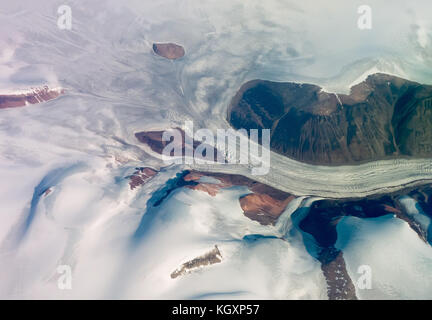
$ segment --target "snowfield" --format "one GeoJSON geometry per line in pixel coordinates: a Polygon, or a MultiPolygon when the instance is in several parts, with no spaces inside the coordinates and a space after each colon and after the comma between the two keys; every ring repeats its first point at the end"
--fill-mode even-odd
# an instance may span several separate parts
{"type": "Polygon", "coordinates": [[[239,205],[238,196],[251,192],[243,187],[224,190],[214,197],[202,192],[184,188],[175,191],[158,207],[146,207],[145,199],[149,200],[153,191],[164,179],[174,177],[176,170],[166,170],[135,194],[130,189],[127,180],[120,180],[117,184],[107,168],[91,170],[91,174],[78,167],[55,170],[44,180],[52,191],[47,195],[35,190],[39,196],[36,209],[30,208],[24,221],[11,218],[11,231],[5,240],[1,257],[1,298],[8,298],[173,298],[181,299],[204,298],[294,298],[326,298],[325,282],[318,262],[306,252],[301,237],[292,224],[280,229],[276,227],[264,226],[245,217],[239,205]],[[204,268],[173,280],[169,276],[180,264],[204,253],[217,244],[223,257],[222,263],[204,268]],[[73,267],[73,290],[62,290],[57,289],[58,277],[56,270],[58,265],[69,265],[73,267]],[[264,237],[250,240],[247,236],[256,234],[264,237]],[[291,235],[281,240],[282,232],[291,235]]]}
{"type": "MultiPolygon", "coordinates": [[[[270,174],[263,176],[251,176],[249,167],[196,165],[194,169],[241,174],[302,197],[290,204],[276,226],[263,226],[244,217],[238,202],[238,196],[250,192],[243,187],[224,190],[214,197],[185,188],[176,189],[157,207],[149,206],[149,201],[187,166],[167,166],[138,143],[134,134],[139,131],[183,126],[185,120],[193,120],[196,128],[227,129],[226,108],[241,84],[254,78],[315,83],[331,91],[347,92],[350,84],[375,71],[392,73],[423,83],[432,83],[431,2],[426,0],[411,4],[395,0],[394,16],[387,15],[386,3],[369,1],[376,13],[373,33],[360,32],[356,27],[357,2],[337,0],[331,7],[312,1],[263,1],[126,0],[67,1],[72,10],[72,30],[60,30],[57,26],[58,0],[0,2],[0,93],[23,92],[35,87],[64,88],[65,94],[52,101],[0,111],[0,298],[49,299],[161,298],[198,299],[224,298],[327,299],[326,283],[318,262],[305,247],[305,235],[298,230],[294,212],[319,197],[351,197],[381,193],[432,180],[432,159],[382,161],[355,166],[327,167],[306,165],[272,153],[270,174]],[[184,263],[209,251],[216,244],[221,252],[223,261],[173,279],[169,275],[184,263]],[[152,42],[175,42],[185,47],[186,56],[171,62],[152,53],[152,42]],[[143,186],[130,191],[128,177],[138,166],[148,166],[162,171],[143,186]],[[61,290],[58,286],[61,264],[72,268],[72,290],[61,290]]],[[[377,283],[373,290],[357,292],[360,298],[430,298],[429,284],[431,261],[430,246],[424,243],[402,222],[387,216],[374,220],[344,219],[338,229],[341,235],[338,246],[344,251],[351,278],[356,279],[356,263],[371,264],[377,283]],[[388,261],[395,263],[395,272],[385,272],[388,261]]]]}
{"type": "Polygon", "coordinates": [[[430,299],[431,295],[430,288],[432,284],[432,249],[430,245],[423,242],[409,227],[407,223],[390,215],[387,215],[379,218],[363,219],[352,217],[343,218],[337,227],[338,233],[338,240],[335,246],[343,251],[349,274],[354,281],[360,279],[362,272],[358,272],[359,266],[366,265],[371,268],[372,284],[371,289],[355,290],[360,299],[430,299]]]}

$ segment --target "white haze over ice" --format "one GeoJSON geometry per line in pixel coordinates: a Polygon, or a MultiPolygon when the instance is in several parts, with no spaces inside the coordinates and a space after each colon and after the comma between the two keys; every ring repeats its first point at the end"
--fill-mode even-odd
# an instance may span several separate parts
{"type": "MultiPolygon", "coordinates": [[[[58,99],[22,108],[0,110],[0,298],[7,298],[307,298],[325,298],[325,284],[318,263],[308,255],[296,232],[286,233],[284,240],[265,238],[253,243],[245,242],[242,237],[250,233],[281,236],[280,230],[262,227],[242,216],[237,200],[238,190],[223,192],[215,198],[186,189],[173,193],[159,209],[147,209],[147,203],[153,193],[184,168],[180,166],[166,169],[142,188],[131,191],[125,178],[138,166],[162,167],[163,163],[146,153],[134,137],[136,131],[182,126],[185,120],[193,120],[196,127],[227,128],[226,109],[235,92],[245,81],[257,78],[279,81],[311,82],[337,92],[348,92],[350,84],[360,81],[371,72],[387,72],[425,83],[432,83],[432,3],[428,1],[369,1],[373,14],[373,30],[358,30],[357,1],[216,1],[178,0],[156,1],[67,1],[72,10],[72,31],[57,28],[57,10],[63,1],[16,0],[0,2],[0,93],[20,92],[43,85],[65,88],[66,93],[58,99]],[[220,247],[224,259],[222,263],[173,280],[168,275],[181,264],[208,251],[216,244],[220,247]],[[174,42],[185,46],[186,57],[173,62],[152,53],[152,42],[174,42]],[[58,265],[71,265],[73,272],[73,290],[58,290],[58,265]],[[149,219],[142,239],[136,239],[136,231],[149,219]],[[44,195],[46,188],[51,188],[51,194],[44,195]],[[156,220],[144,217],[152,214],[156,220]]],[[[299,195],[350,196],[382,192],[432,177],[429,160],[391,161],[347,167],[317,167],[303,164],[272,154],[272,172],[259,180],[299,195]]],[[[221,166],[206,169],[248,174],[247,168],[227,168],[221,166]]]]}

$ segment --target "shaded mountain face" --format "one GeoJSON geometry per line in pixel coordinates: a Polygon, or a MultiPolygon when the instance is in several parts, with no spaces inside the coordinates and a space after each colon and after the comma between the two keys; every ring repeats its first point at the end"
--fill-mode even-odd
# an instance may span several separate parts
{"type": "Polygon", "coordinates": [[[337,237],[336,227],[340,219],[345,216],[352,216],[360,218],[374,218],[392,214],[396,217],[407,222],[411,229],[416,232],[421,239],[427,243],[432,243],[432,227],[427,223],[421,223],[422,219],[429,221],[432,219],[432,184],[428,184],[420,186],[407,188],[392,193],[375,195],[363,198],[351,199],[326,199],[315,201],[312,205],[308,214],[299,224],[302,230],[312,235],[321,248],[331,248],[336,243],[337,237]],[[407,200],[412,202],[411,206],[407,205],[407,200]]]}
{"type": "Polygon", "coordinates": [[[368,77],[364,82],[352,87],[349,95],[328,93],[316,85],[292,83],[280,83],[258,80],[250,81],[243,85],[233,99],[228,110],[228,120],[235,129],[271,129],[271,147],[274,151],[300,161],[314,164],[337,165],[405,156],[421,157],[432,156],[432,87],[385,74],[375,74],[368,77]]]}

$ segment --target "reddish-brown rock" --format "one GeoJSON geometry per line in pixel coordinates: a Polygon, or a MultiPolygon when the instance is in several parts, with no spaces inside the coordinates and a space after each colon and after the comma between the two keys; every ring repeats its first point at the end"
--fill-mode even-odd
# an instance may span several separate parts
{"type": "Polygon", "coordinates": [[[239,199],[240,205],[246,217],[256,221],[263,225],[274,224],[290,202],[296,197],[292,195],[276,189],[272,187],[243,176],[230,174],[190,171],[183,179],[188,182],[195,182],[196,184],[186,186],[191,189],[205,192],[212,196],[216,195],[220,189],[227,188],[234,186],[244,186],[250,189],[253,193],[244,196],[239,199]],[[213,178],[219,181],[214,183],[203,183],[198,180],[204,176],[213,178]]]}
{"type": "Polygon", "coordinates": [[[327,293],[329,300],[357,300],[355,287],[348,273],[342,251],[339,251],[335,249],[326,249],[321,252],[319,260],[322,262],[321,267],[327,283],[327,293]]]}
{"type": "Polygon", "coordinates": [[[157,43],[153,44],[153,49],[155,53],[161,56],[171,60],[179,59],[185,55],[185,51],[183,47],[179,45],[172,43],[157,43]]]}
{"type": "Polygon", "coordinates": [[[222,254],[216,244],[214,249],[210,251],[203,255],[193,259],[185,263],[178,269],[171,273],[171,278],[174,279],[180,276],[198,269],[203,267],[222,262],[222,254]]]}
{"type": "Polygon", "coordinates": [[[143,167],[141,168],[135,168],[137,169],[130,177],[129,175],[130,183],[129,181],[130,189],[132,190],[148,181],[151,178],[157,174],[157,171],[151,168],[147,167],[143,167]]]}
{"type": "Polygon", "coordinates": [[[194,181],[199,180],[202,176],[203,178],[204,174],[196,172],[192,172],[188,173],[185,177],[184,175],[184,181],[194,181]]]}
{"type": "MultiPolygon", "coordinates": [[[[167,132],[170,130],[176,130],[181,134],[181,139],[176,140],[172,137],[170,141],[163,141],[163,135],[165,131],[146,131],[135,133],[135,136],[140,142],[145,144],[150,147],[152,151],[162,155],[165,147],[170,143],[174,143],[173,147],[178,147],[181,151],[182,156],[186,156],[186,150],[192,149],[193,152],[195,152],[196,148],[202,144],[202,142],[193,139],[186,136],[184,131],[178,127],[173,129],[168,129],[167,132]],[[187,140],[191,142],[191,143],[185,141],[187,140]]],[[[213,155],[213,160],[216,162],[218,158],[218,150],[204,143],[203,145],[204,149],[214,150],[213,155]]],[[[194,154],[194,158],[204,159],[205,151],[203,155],[198,154],[194,154]]],[[[171,154],[165,156],[174,156],[173,150],[171,150],[171,154]]],[[[223,158],[221,154],[218,159],[223,158]]]]}
{"type": "Polygon", "coordinates": [[[29,104],[35,104],[40,103],[54,99],[64,93],[63,89],[59,90],[51,89],[47,86],[41,88],[37,88],[32,90],[27,93],[17,94],[6,94],[0,95],[0,109],[21,107],[25,106],[29,104]]]}
{"type": "Polygon", "coordinates": [[[247,217],[251,219],[259,222],[264,225],[274,224],[285,209],[289,202],[296,198],[293,196],[288,196],[283,200],[278,200],[267,194],[262,194],[252,193],[240,198],[240,204],[242,209],[247,217]]]}
{"type": "Polygon", "coordinates": [[[258,80],[249,81],[242,86],[232,100],[228,108],[227,119],[234,129],[271,129],[270,147],[274,151],[298,161],[320,165],[345,165],[386,159],[411,158],[431,158],[432,152],[432,85],[425,85],[389,75],[377,73],[369,76],[365,81],[352,87],[350,94],[325,93],[319,86],[303,83],[286,83],[258,80]]]}

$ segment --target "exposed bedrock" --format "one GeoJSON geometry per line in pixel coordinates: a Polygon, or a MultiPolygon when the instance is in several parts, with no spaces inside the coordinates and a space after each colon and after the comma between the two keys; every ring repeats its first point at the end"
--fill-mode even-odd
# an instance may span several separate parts
{"type": "Polygon", "coordinates": [[[275,224],[277,220],[287,206],[296,197],[288,193],[281,191],[269,186],[240,175],[192,171],[184,177],[184,181],[195,181],[196,184],[187,186],[192,189],[207,192],[210,196],[215,196],[219,189],[226,188],[233,186],[244,186],[249,188],[253,192],[239,198],[240,205],[245,215],[249,218],[265,225],[275,224]],[[210,183],[200,182],[201,177],[211,177],[218,181],[218,183],[210,183]]]}
{"type": "Polygon", "coordinates": [[[235,186],[246,186],[251,192],[239,198],[239,203],[246,217],[256,221],[263,225],[270,225],[275,224],[279,217],[283,213],[289,202],[296,198],[293,195],[276,189],[272,187],[240,175],[192,171],[185,171],[181,173],[165,187],[157,192],[154,199],[152,200],[153,206],[159,206],[170,193],[175,190],[183,187],[207,193],[211,196],[216,196],[221,190],[235,186]],[[208,181],[209,177],[213,181],[208,181]]]}
{"type": "Polygon", "coordinates": [[[432,87],[385,74],[373,74],[361,83],[352,87],[349,95],[343,94],[327,93],[317,86],[312,84],[284,83],[256,80],[245,83],[232,100],[228,110],[227,119],[235,129],[246,128],[271,129],[271,147],[274,151],[294,159],[312,164],[335,165],[349,164],[390,158],[411,157],[432,157],[432,87]]]}
{"type": "Polygon", "coordinates": [[[149,180],[156,175],[158,171],[148,167],[137,167],[132,175],[128,176],[129,180],[130,189],[132,190],[144,184],[149,180]]]}
{"type": "Polygon", "coordinates": [[[25,93],[9,94],[4,94],[0,95],[0,109],[22,107],[26,106],[30,104],[36,104],[40,103],[54,99],[58,97],[62,94],[64,94],[64,89],[51,89],[47,86],[33,89],[25,93]]]}
{"type": "MultiPolygon", "coordinates": [[[[355,284],[348,274],[343,252],[335,247],[338,235],[336,228],[341,218],[345,216],[355,216],[361,218],[371,218],[391,214],[407,222],[411,229],[425,242],[431,244],[432,192],[432,185],[427,185],[412,187],[383,195],[375,195],[362,198],[340,199],[324,199],[316,200],[309,206],[300,206],[290,217],[296,226],[304,233],[311,235],[313,239],[313,250],[309,252],[321,263],[321,268],[327,283],[327,292],[329,299],[357,299],[355,284]],[[305,214],[298,214],[302,209],[305,214]]],[[[294,200],[295,196],[279,190],[241,175],[195,171],[182,171],[161,189],[155,192],[149,203],[157,207],[167,198],[170,193],[179,188],[188,188],[216,196],[221,190],[235,186],[246,186],[250,191],[239,197],[239,203],[245,216],[264,225],[275,225],[289,203],[294,200]]],[[[188,271],[207,259],[194,259],[189,264],[185,264],[172,274],[173,278],[188,271]]],[[[249,235],[244,239],[256,239],[261,235],[249,235]]],[[[311,246],[307,241],[305,240],[306,247],[311,246]]],[[[309,197],[302,201],[309,201],[309,197]]],[[[143,218],[151,218],[147,215],[143,218]]],[[[143,222],[143,226],[149,225],[143,222]]]]}
{"type": "Polygon", "coordinates": [[[356,299],[356,293],[354,285],[347,272],[343,256],[343,252],[334,247],[338,237],[336,227],[342,217],[347,216],[355,216],[361,218],[370,218],[393,214],[398,218],[407,222],[411,229],[425,242],[431,244],[430,220],[432,216],[432,185],[426,185],[415,188],[410,188],[386,195],[379,195],[358,199],[326,199],[315,201],[312,205],[308,213],[299,223],[299,228],[303,231],[312,235],[318,247],[317,258],[321,263],[321,267],[326,278],[329,299],[356,299]]]}
{"type": "Polygon", "coordinates": [[[184,56],[185,55],[185,51],[183,47],[179,45],[172,43],[154,43],[153,45],[153,49],[156,54],[165,58],[172,60],[178,59],[184,56]]]}
{"type": "Polygon", "coordinates": [[[344,216],[353,216],[361,218],[369,218],[378,217],[389,214],[393,214],[398,218],[407,222],[413,231],[425,242],[430,242],[430,230],[419,222],[425,219],[430,220],[432,217],[432,186],[429,184],[423,186],[408,188],[386,195],[378,195],[357,199],[325,199],[314,202],[307,217],[300,223],[300,227],[305,231],[313,235],[319,244],[323,247],[328,247],[333,245],[337,240],[336,226],[340,218],[344,216]],[[404,198],[411,199],[413,204],[412,208],[408,208],[402,203],[404,198]]]}
{"type": "Polygon", "coordinates": [[[213,249],[203,255],[186,262],[180,267],[171,273],[171,278],[174,279],[180,276],[198,269],[204,267],[214,264],[222,262],[222,254],[216,244],[213,249]]]}

